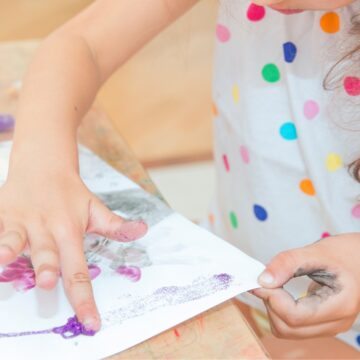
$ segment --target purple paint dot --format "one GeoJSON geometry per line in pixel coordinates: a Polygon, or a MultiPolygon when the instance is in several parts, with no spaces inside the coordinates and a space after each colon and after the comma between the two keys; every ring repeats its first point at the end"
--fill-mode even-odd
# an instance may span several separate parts
{"type": "Polygon", "coordinates": [[[216,27],[216,33],[217,39],[221,42],[225,42],[229,41],[230,37],[230,32],[228,28],[223,25],[219,24],[216,27]]]}
{"type": "Polygon", "coordinates": [[[14,117],[10,114],[0,114],[0,132],[6,132],[13,129],[15,121],[14,117]]]}
{"type": "Polygon", "coordinates": [[[318,115],[319,111],[319,107],[318,103],[313,100],[309,100],[305,102],[303,110],[304,114],[304,115],[308,120],[312,120],[313,119],[318,115]]]}

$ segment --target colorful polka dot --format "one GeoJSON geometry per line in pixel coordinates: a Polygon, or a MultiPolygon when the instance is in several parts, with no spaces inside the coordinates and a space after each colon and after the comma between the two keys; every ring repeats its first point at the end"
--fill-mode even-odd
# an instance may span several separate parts
{"type": "Polygon", "coordinates": [[[216,29],[216,35],[218,40],[223,43],[229,41],[229,40],[231,36],[229,29],[223,25],[219,24],[217,24],[216,29]]]}
{"type": "Polygon", "coordinates": [[[327,33],[335,33],[339,31],[340,27],[340,18],[338,14],[334,12],[328,12],[321,17],[320,21],[320,25],[323,31],[327,33]]]}
{"type": "Polygon", "coordinates": [[[337,170],[342,167],[342,161],[341,157],[337,154],[333,153],[330,153],[326,158],[326,166],[327,170],[332,172],[337,170]]]}
{"type": "Polygon", "coordinates": [[[352,210],[351,212],[353,217],[358,218],[356,219],[360,219],[360,204],[356,205],[355,205],[352,210]]]}
{"type": "Polygon", "coordinates": [[[265,81],[272,83],[277,82],[280,78],[280,72],[278,68],[275,64],[269,63],[264,66],[262,70],[262,75],[265,81]]]}
{"type": "Polygon", "coordinates": [[[359,334],[356,338],[356,341],[359,346],[360,346],[360,336],[359,334]]]}
{"type": "Polygon", "coordinates": [[[241,147],[240,145],[240,153],[242,160],[245,164],[248,164],[250,161],[249,151],[248,151],[247,147],[242,145],[241,147]]]}
{"type": "Polygon", "coordinates": [[[224,165],[226,171],[228,172],[230,171],[230,167],[227,155],[224,154],[222,157],[224,165]]]}
{"type": "Polygon", "coordinates": [[[295,59],[297,53],[297,49],[294,43],[290,42],[287,42],[283,44],[284,59],[286,63],[292,63],[295,59]]]}
{"type": "Polygon", "coordinates": [[[256,218],[260,221],[264,221],[268,218],[268,214],[265,208],[257,204],[255,204],[253,208],[254,214],[256,218]]]}
{"type": "Polygon", "coordinates": [[[236,103],[240,102],[239,101],[239,87],[237,85],[233,85],[232,89],[232,93],[233,101],[236,103]]]}
{"type": "Polygon", "coordinates": [[[250,4],[247,11],[247,17],[249,20],[254,22],[259,21],[263,19],[265,15],[265,7],[254,4],[250,4]]]}
{"type": "Polygon", "coordinates": [[[208,220],[210,224],[214,224],[215,222],[215,218],[213,214],[211,212],[208,216],[208,220]]]}
{"type": "Polygon", "coordinates": [[[313,100],[309,100],[305,102],[303,110],[305,118],[309,120],[311,120],[315,118],[318,115],[319,111],[319,106],[317,102],[313,100]]]}
{"type": "Polygon", "coordinates": [[[297,133],[296,128],[294,123],[288,122],[289,123],[284,123],[280,128],[280,135],[286,140],[296,140],[297,138],[297,133]]]}
{"type": "Polygon", "coordinates": [[[211,108],[213,116],[215,116],[215,117],[219,115],[217,107],[215,103],[213,102],[212,101],[212,106],[211,108]]]}
{"type": "Polygon", "coordinates": [[[358,77],[348,76],[349,77],[345,77],[343,83],[344,88],[347,94],[351,96],[356,96],[360,95],[360,80],[358,77]]]}
{"type": "Polygon", "coordinates": [[[302,192],[306,194],[306,195],[313,196],[315,195],[315,189],[311,180],[309,179],[304,179],[300,182],[299,186],[302,192]]]}
{"type": "Polygon", "coordinates": [[[231,225],[234,229],[237,229],[238,227],[238,220],[236,215],[235,212],[231,211],[229,214],[230,221],[231,225]]]}
{"type": "Polygon", "coordinates": [[[329,232],[323,232],[321,236],[321,239],[323,239],[331,236],[329,232]]]}

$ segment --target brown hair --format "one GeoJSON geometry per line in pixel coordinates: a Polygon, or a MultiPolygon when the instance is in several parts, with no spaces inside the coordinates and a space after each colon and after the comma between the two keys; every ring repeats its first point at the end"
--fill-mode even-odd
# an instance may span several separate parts
{"type": "MultiPolygon", "coordinates": [[[[341,68],[346,61],[351,60],[355,63],[354,59],[358,56],[360,61],[360,44],[358,44],[349,52],[344,55],[332,66],[327,74],[324,79],[323,84],[324,89],[329,90],[333,90],[340,86],[339,81],[340,79],[343,80],[343,71],[344,70],[340,69],[340,73],[334,72],[335,69],[341,68]]],[[[348,169],[351,175],[360,183],[360,158],[359,158],[348,165],[348,169]]],[[[360,14],[353,16],[351,23],[351,27],[348,34],[360,36],[360,14]]]]}

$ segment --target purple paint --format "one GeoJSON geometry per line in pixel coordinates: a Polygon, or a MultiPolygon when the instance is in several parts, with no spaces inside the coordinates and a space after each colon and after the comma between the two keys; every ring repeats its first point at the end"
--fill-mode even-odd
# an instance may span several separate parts
{"type": "Polygon", "coordinates": [[[31,289],[35,287],[35,274],[31,262],[29,258],[24,256],[20,256],[13,262],[7,265],[0,274],[0,282],[12,282],[14,288],[18,291],[26,291],[31,289]]]}
{"type": "Polygon", "coordinates": [[[0,114],[0,132],[6,132],[13,129],[15,121],[14,117],[10,114],[0,114]]]}
{"type": "Polygon", "coordinates": [[[91,279],[92,280],[94,280],[101,272],[101,268],[94,264],[89,264],[88,267],[89,275],[91,279]]]}
{"type": "Polygon", "coordinates": [[[136,282],[140,280],[141,276],[141,270],[139,267],[135,266],[127,266],[121,265],[123,266],[120,266],[115,270],[118,274],[123,276],[127,278],[131,281],[136,282]]]}
{"type": "Polygon", "coordinates": [[[80,335],[91,336],[95,335],[95,331],[91,330],[87,330],[84,325],[79,322],[76,316],[69,318],[66,324],[62,326],[56,327],[49,329],[37,331],[26,331],[22,332],[4,333],[0,333],[0,338],[18,337],[25,336],[36,335],[51,334],[51,333],[60,335],[65,339],[70,339],[76,337],[80,335]]]}
{"type": "MultiPolygon", "coordinates": [[[[213,275],[209,277],[200,277],[194,280],[191,284],[183,286],[168,286],[159,288],[149,295],[141,298],[135,298],[131,303],[117,309],[109,311],[102,317],[103,323],[103,329],[112,325],[122,323],[127,320],[137,317],[164,307],[178,305],[200,299],[218,292],[223,291],[229,288],[233,281],[233,277],[225,273],[213,275]]],[[[65,339],[71,339],[81,335],[90,336],[94,336],[96,332],[92,330],[87,330],[78,320],[76,316],[68,319],[65,325],[44,330],[36,331],[28,331],[8,333],[0,333],[0,338],[18,337],[23,336],[50,334],[59,334],[65,339]]],[[[20,262],[27,263],[22,260],[20,262]]]]}
{"type": "Polygon", "coordinates": [[[156,290],[151,294],[145,297],[139,298],[135,298],[130,304],[108,312],[102,316],[102,327],[103,329],[114,324],[118,324],[130,319],[141,316],[145,314],[156,310],[162,308],[170,306],[178,305],[200,299],[205,297],[227,289],[231,286],[233,279],[231,275],[224,273],[216,274],[209,277],[200,277],[194,280],[191,284],[183,286],[170,286],[162,287],[156,290]]]}
{"type": "MultiPolygon", "coordinates": [[[[35,287],[36,283],[35,274],[30,258],[23,256],[19,256],[15,261],[7,265],[0,273],[0,282],[12,282],[13,287],[18,291],[26,291],[31,289],[35,287]]],[[[97,265],[93,264],[88,264],[89,275],[92,281],[94,279],[101,273],[101,269],[97,265]]]]}

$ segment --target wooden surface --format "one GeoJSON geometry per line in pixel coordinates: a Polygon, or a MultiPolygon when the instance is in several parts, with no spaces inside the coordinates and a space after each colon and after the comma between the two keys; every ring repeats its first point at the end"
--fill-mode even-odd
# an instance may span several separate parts
{"type": "MultiPolygon", "coordinates": [[[[98,101],[109,116],[115,127],[128,142],[138,158],[147,165],[154,165],[212,158],[211,86],[214,33],[218,0],[202,0],[193,9],[152,41],[114,74],[99,93],[98,101]]],[[[45,36],[92,2],[91,0],[0,0],[1,17],[0,26],[0,41],[7,41],[40,38],[45,36]]]]}
{"type": "MultiPolygon", "coordinates": [[[[113,360],[132,359],[230,359],[266,359],[265,351],[253,332],[244,319],[239,309],[233,301],[229,301],[205,313],[128,350],[108,358],[113,360]]],[[[147,174],[123,140],[113,128],[109,119],[101,110],[93,108],[83,120],[79,133],[79,138],[82,143],[90,148],[113,166],[124,173],[149,191],[160,196],[147,174]]],[[[21,79],[25,67],[35,45],[31,43],[15,43],[0,46],[0,113],[9,113],[16,114],[16,106],[18,95],[16,81],[21,79]]],[[[2,134],[2,138],[11,138],[11,134],[2,134]]]]}

